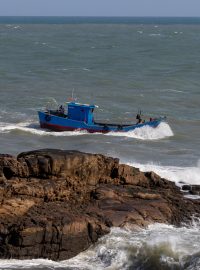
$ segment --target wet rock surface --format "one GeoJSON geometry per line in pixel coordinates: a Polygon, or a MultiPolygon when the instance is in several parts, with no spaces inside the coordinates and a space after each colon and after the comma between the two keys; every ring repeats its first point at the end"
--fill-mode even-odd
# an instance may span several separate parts
{"type": "Polygon", "coordinates": [[[200,196],[200,185],[191,185],[185,184],[182,186],[182,190],[188,193],[188,194],[195,195],[196,195],[200,196]]]}
{"type": "MultiPolygon", "coordinates": [[[[0,258],[18,258],[22,259],[35,258],[47,258],[55,260],[67,259],[86,249],[100,237],[108,233],[111,226],[145,226],[154,222],[170,223],[176,225],[189,221],[192,216],[200,213],[200,201],[185,198],[180,190],[174,183],[160,177],[153,172],[144,173],[133,167],[119,163],[118,159],[108,157],[98,154],[89,154],[76,151],[64,151],[52,149],[45,149],[22,153],[15,157],[8,155],[0,155],[0,258]]],[[[195,186],[195,191],[199,192],[199,188],[195,186]]]]}

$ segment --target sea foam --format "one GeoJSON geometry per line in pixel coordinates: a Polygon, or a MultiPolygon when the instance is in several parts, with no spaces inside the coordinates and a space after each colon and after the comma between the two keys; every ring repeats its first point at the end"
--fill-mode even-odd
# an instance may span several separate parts
{"type": "Polygon", "coordinates": [[[8,133],[16,131],[19,131],[32,134],[34,135],[43,136],[54,136],[58,137],[69,136],[76,136],[80,135],[89,134],[85,131],[71,131],[59,132],[55,132],[43,129],[40,128],[39,124],[36,124],[32,122],[21,122],[23,123],[11,124],[0,124],[0,133],[8,133]]]}
{"type": "Polygon", "coordinates": [[[200,162],[199,160],[195,166],[182,167],[174,166],[164,166],[157,164],[152,163],[142,164],[134,162],[126,162],[127,164],[138,168],[142,171],[144,172],[149,171],[153,171],[162,177],[169,180],[174,182],[179,186],[183,185],[180,183],[184,183],[196,185],[200,185],[200,162]]]}
{"type": "Polygon", "coordinates": [[[137,128],[132,131],[126,132],[112,132],[106,134],[109,136],[121,136],[138,139],[141,140],[157,140],[173,136],[174,134],[171,128],[168,123],[162,122],[164,123],[160,123],[158,127],[154,128],[148,126],[144,126],[140,128],[137,128]]]}

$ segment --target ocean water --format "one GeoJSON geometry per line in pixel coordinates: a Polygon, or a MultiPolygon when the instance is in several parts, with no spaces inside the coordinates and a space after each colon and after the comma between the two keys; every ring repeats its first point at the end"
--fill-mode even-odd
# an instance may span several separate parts
{"type": "MultiPolygon", "coordinates": [[[[135,166],[144,171],[152,170],[179,185],[183,182],[193,184],[200,184],[200,31],[200,18],[62,18],[0,17],[0,152],[16,155],[21,152],[42,148],[72,149],[94,153],[100,153],[110,156],[119,157],[121,162],[135,166]],[[99,107],[95,113],[95,119],[125,123],[133,123],[139,109],[145,117],[167,116],[167,122],[154,129],[146,127],[128,133],[92,134],[85,132],[50,132],[39,127],[37,111],[51,105],[64,104],[73,93],[79,102],[97,104],[99,107]]],[[[200,269],[200,246],[199,242],[200,232],[199,225],[195,223],[189,227],[178,228],[158,224],[136,233],[132,230],[113,229],[111,234],[100,240],[98,244],[74,259],[58,263],[45,260],[18,261],[0,260],[0,269],[14,268],[35,269],[168,269],[200,269]],[[145,251],[147,264],[138,258],[144,255],[145,251]],[[163,234],[167,235],[168,243],[163,242],[163,234]],[[154,244],[151,236],[158,233],[154,244]],[[194,240],[192,245],[190,237],[194,240]]]]}

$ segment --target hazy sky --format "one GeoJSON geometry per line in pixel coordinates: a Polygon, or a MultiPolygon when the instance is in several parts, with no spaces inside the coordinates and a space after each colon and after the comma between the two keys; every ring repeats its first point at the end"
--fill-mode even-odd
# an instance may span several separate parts
{"type": "Polygon", "coordinates": [[[17,15],[28,16],[75,16],[195,16],[200,17],[200,0],[0,0],[0,16],[13,16],[17,15]]]}

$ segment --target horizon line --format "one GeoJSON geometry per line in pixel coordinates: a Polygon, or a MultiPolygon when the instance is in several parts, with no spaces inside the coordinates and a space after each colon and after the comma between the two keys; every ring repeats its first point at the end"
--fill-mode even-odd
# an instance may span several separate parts
{"type": "Polygon", "coordinates": [[[76,17],[83,18],[103,18],[200,18],[200,16],[179,16],[181,15],[172,16],[164,15],[166,16],[158,15],[141,15],[137,16],[121,15],[109,15],[111,16],[105,15],[0,15],[0,17],[67,17],[72,18],[76,17]]]}

